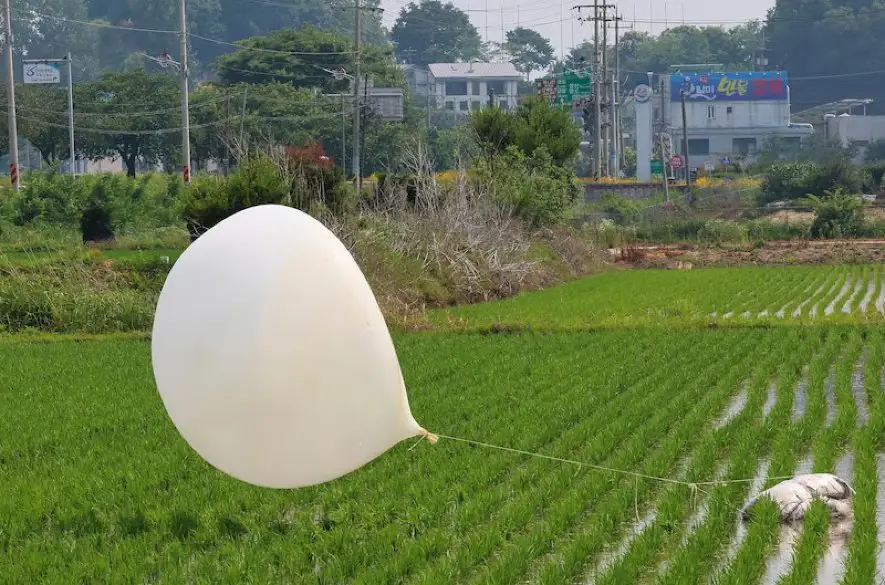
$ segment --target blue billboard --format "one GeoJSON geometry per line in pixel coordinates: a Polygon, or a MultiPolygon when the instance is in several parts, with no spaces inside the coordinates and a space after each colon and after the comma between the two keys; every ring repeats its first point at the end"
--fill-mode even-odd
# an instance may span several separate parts
{"type": "Polygon", "coordinates": [[[701,73],[675,74],[671,75],[671,101],[680,102],[683,90],[689,101],[740,101],[785,100],[787,96],[788,74],[784,72],[734,72],[732,73],[701,73]]]}

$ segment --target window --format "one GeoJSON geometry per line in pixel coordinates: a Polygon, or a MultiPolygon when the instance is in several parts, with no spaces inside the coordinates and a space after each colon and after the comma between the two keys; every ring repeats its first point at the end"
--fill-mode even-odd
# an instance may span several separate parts
{"type": "MultiPolygon", "coordinates": [[[[709,146],[709,139],[703,138],[705,139],[688,139],[688,151],[689,155],[707,155],[710,153],[709,146]]],[[[681,141],[682,150],[680,150],[680,155],[684,150],[684,141],[681,141]]]]}
{"type": "Polygon", "coordinates": [[[454,102],[452,101],[446,101],[445,105],[445,109],[447,110],[454,111],[454,102]]]}
{"type": "Polygon", "coordinates": [[[496,95],[504,95],[507,93],[506,82],[502,81],[488,81],[487,84],[487,89],[492,91],[496,95]]]}
{"type": "Polygon", "coordinates": [[[716,115],[715,106],[707,106],[707,118],[710,119],[715,119],[716,115]]]}
{"type": "Polygon", "coordinates": [[[480,95],[480,83],[475,81],[471,83],[471,95],[480,95]]]}
{"type": "Polygon", "coordinates": [[[467,95],[468,91],[467,85],[468,85],[466,81],[447,81],[445,84],[445,91],[446,95],[453,96],[458,96],[467,95]]]}
{"type": "Polygon", "coordinates": [[[460,101],[459,105],[459,109],[461,112],[465,112],[469,111],[469,105],[467,101],[460,101]]]}
{"type": "Polygon", "coordinates": [[[733,138],[732,152],[744,156],[755,155],[757,151],[757,138],[733,138]]]}
{"type": "Polygon", "coordinates": [[[733,114],[733,108],[732,106],[728,106],[727,109],[727,114],[729,115],[733,114]]]}
{"type": "Polygon", "coordinates": [[[474,100],[471,105],[471,110],[473,111],[477,111],[481,110],[483,106],[483,102],[474,100]]]}

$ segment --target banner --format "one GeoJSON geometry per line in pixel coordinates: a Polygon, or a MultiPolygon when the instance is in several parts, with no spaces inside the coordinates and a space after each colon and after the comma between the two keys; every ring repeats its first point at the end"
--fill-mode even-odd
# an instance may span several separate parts
{"type": "Polygon", "coordinates": [[[711,102],[716,101],[744,101],[785,100],[787,96],[788,74],[784,72],[736,72],[732,73],[705,73],[675,74],[671,75],[671,102],[681,102],[681,94],[684,90],[689,101],[711,102]]]}

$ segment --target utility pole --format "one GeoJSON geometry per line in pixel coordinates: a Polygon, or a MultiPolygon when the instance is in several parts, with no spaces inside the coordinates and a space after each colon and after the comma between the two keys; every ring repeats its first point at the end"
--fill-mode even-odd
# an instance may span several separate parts
{"type": "Polygon", "coordinates": [[[183,167],[183,177],[185,184],[190,183],[191,173],[189,103],[189,74],[187,36],[186,0],[180,0],[180,11],[179,15],[180,19],[181,70],[182,116],[182,145],[183,167]]]}
{"type": "Polygon", "coordinates": [[[74,127],[73,83],[72,60],[72,56],[69,51],[66,56],[68,80],[68,100],[69,130],[69,143],[70,155],[71,175],[76,176],[75,132],[74,127]]]}
{"type": "Polygon", "coordinates": [[[691,179],[689,157],[689,153],[687,129],[686,97],[684,89],[681,93],[681,108],[682,110],[683,134],[684,168],[686,177],[686,184],[690,192],[691,184],[691,179]]]}
{"type": "Polygon", "coordinates": [[[609,67],[607,53],[607,34],[608,24],[612,19],[608,17],[608,10],[614,8],[614,4],[609,4],[604,0],[595,0],[592,5],[577,5],[572,8],[579,11],[578,20],[583,23],[587,20],[592,20],[594,24],[594,51],[592,67],[594,118],[594,149],[595,153],[594,176],[598,179],[603,172],[612,170],[610,140],[614,138],[613,117],[612,110],[616,101],[609,91],[609,84],[613,84],[609,67]],[[583,18],[580,14],[580,10],[593,8],[593,16],[589,18],[583,18]],[[600,22],[603,27],[603,39],[600,47],[600,22]],[[607,114],[607,121],[603,124],[602,118],[603,108],[607,114]]]}
{"type": "Polygon", "coordinates": [[[12,184],[15,189],[20,189],[18,136],[15,97],[13,49],[14,40],[12,30],[11,19],[10,0],[4,0],[6,32],[6,49],[8,96],[8,113],[10,164],[10,175],[12,184]]]}
{"type": "Polygon", "coordinates": [[[621,17],[615,7],[614,25],[615,23],[615,42],[614,49],[615,65],[614,69],[612,90],[613,134],[613,149],[612,160],[613,174],[615,177],[619,176],[621,167],[620,163],[621,151],[621,142],[623,135],[621,129],[620,96],[620,56],[619,52],[620,30],[620,26],[621,17]]]}
{"type": "Polygon", "coordinates": [[[354,175],[357,194],[361,193],[361,154],[360,150],[361,114],[359,87],[361,75],[362,43],[362,11],[361,0],[355,0],[355,37],[354,47],[355,67],[353,83],[354,85],[353,91],[354,107],[353,147],[352,168],[354,175]]]}
{"type": "Polygon", "coordinates": [[[602,168],[601,114],[601,94],[599,80],[599,0],[594,0],[594,48],[593,77],[594,85],[593,89],[595,114],[594,129],[594,133],[596,160],[594,172],[596,178],[599,178],[602,168]]]}

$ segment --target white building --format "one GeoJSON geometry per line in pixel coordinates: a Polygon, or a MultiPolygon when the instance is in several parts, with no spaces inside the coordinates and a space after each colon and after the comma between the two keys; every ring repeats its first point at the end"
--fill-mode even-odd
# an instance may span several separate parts
{"type": "Polygon", "coordinates": [[[429,65],[430,75],[430,94],[435,107],[466,114],[487,106],[491,91],[496,105],[505,109],[514,109],[517,105],[518,84],[522,80],[522,76],[511,63],[498,63],[471,62],[467,63],[435,63],[429,65]]]}
{"type": "Polygon", "coordinates": [[[769,137],[778,136],[788,145],[793,142],[798,146],[800,139],[815,132],[810,124],[795,124],[791,122],[790,91],[787,72],[695,73],[673,73],[665,85],[664,105],[665,123],[671,130],[674,146],[681,155],[683,146],[682,91],[686,93],[686,114],[689,161],[693,168],[701,168],[708,163],[719,165],[726,157],[733,162],[751,162],[758,151],[764,148],[769,137]]]}
{"type": "Polygon", "coordinates": [[[860,148],[855,160],[858,164],[864,160],[867,146],[871,143],[885,139],[885,116],[877,115],[853,115],[844,113],[839,115],[827,114],[824,118],[826,137],[831,140],[837,140],[846,147],[853,143],[860,148]]]}

